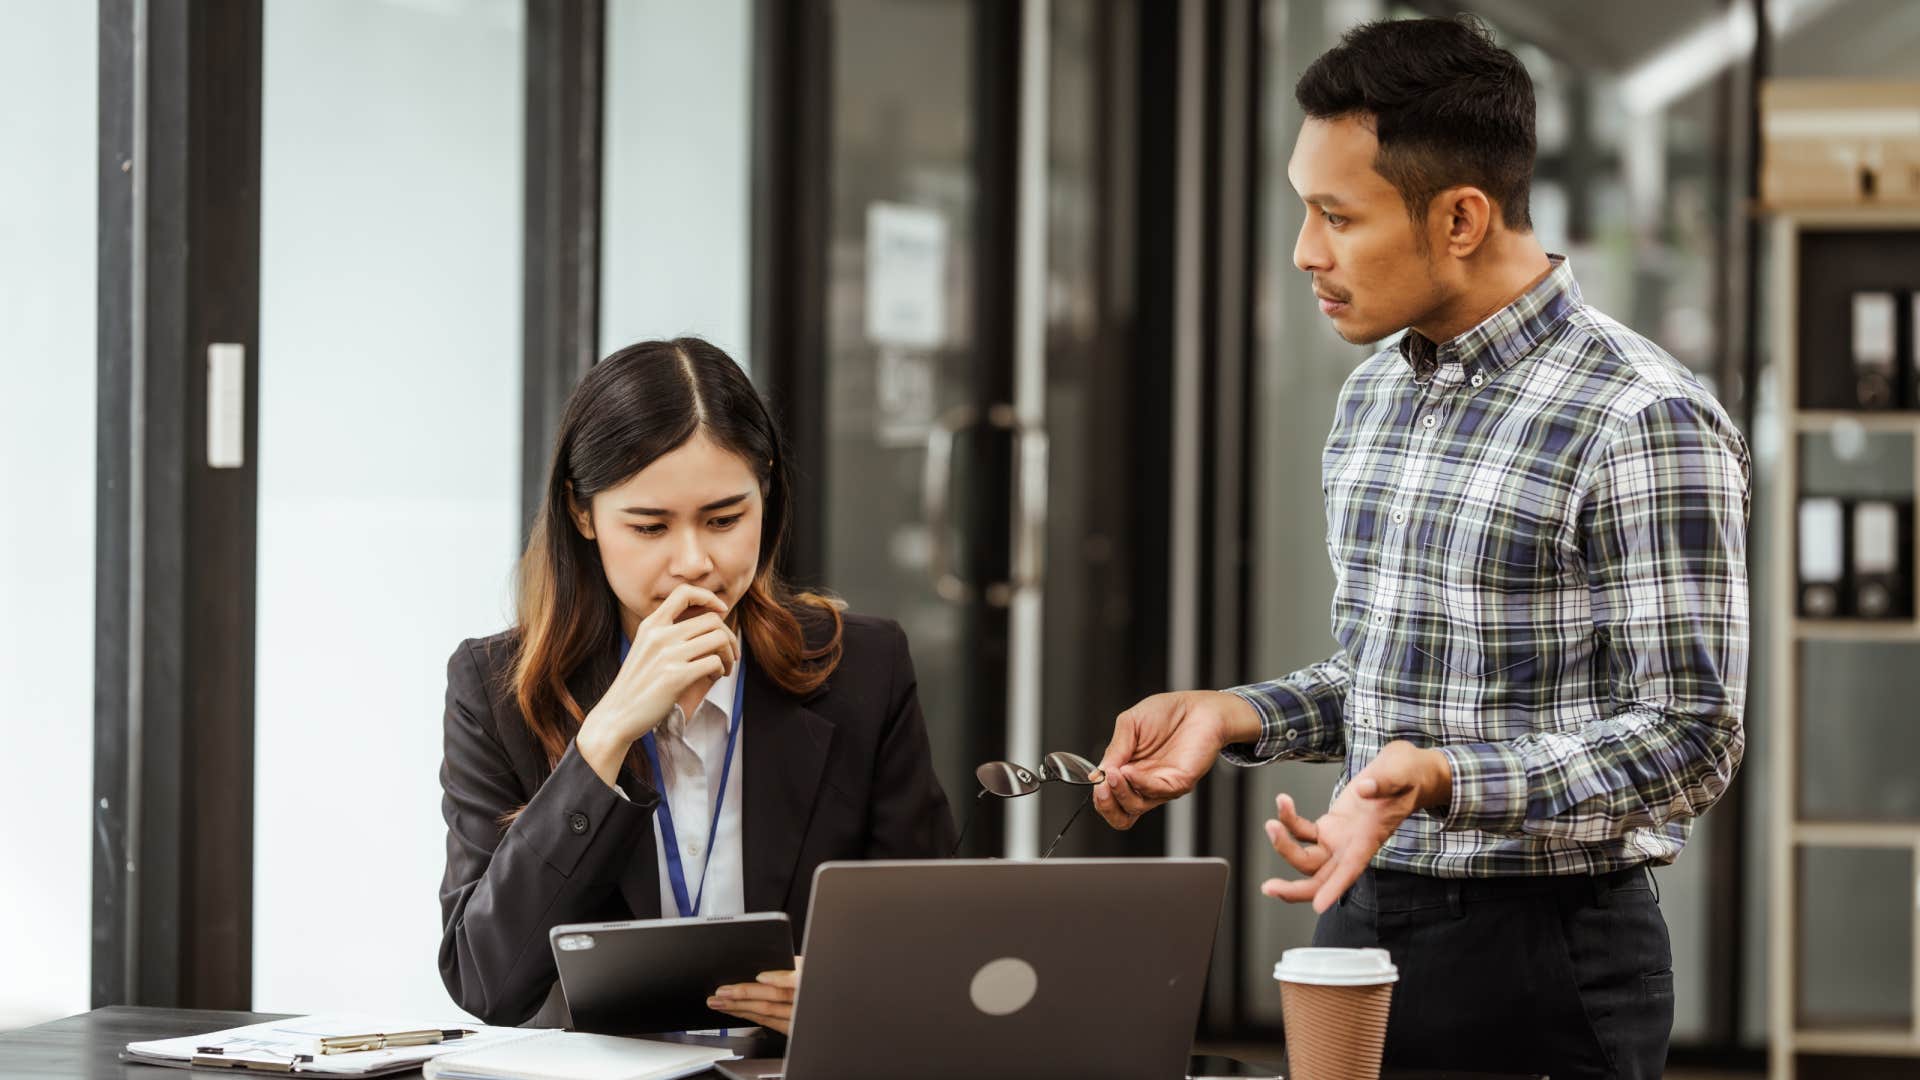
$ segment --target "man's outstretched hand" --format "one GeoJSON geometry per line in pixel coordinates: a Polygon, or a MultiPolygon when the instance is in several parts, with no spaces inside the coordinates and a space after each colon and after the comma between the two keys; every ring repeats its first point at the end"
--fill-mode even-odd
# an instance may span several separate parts
{"type": "Polygon", "coordinates": [[[1345,787],[1326,814],[1311,822],[1299,814],[1290,795],[1276,796],[1277,817],[1264,823],[1268,837],[1278,855],[1308,877],[1300,879],[1269,878],[1260,888],[1265,895],[1291,902],[1312,901],[1316,913],[1324,913],[1358,879],[1380,847],[1414,811],[1448,806],[1451,794],[1451,769],[1445,756],[1437,750],[1423,750],[1398,740],[1387,747],[1345,787]]]}
{"type": "Polygon", "coordinates": [[[1094,788],[1094,807],[1113,828],[1126,830],[1149,810],[1189,792],[1212,766],[1223,748],[1234,743],[1255,741],[1260,735],[1260,716],[1246,700],[1218,691],[1190,691],[1155,695],[1142,700],[1116,718],[1114,736],[1100,763],[1101,781],[1094,788]]]}

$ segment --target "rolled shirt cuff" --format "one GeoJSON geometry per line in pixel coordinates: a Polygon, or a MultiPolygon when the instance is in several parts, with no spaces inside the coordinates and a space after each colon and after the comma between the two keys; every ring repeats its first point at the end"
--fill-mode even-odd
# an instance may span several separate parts
{"type": "Polygon", "coordinates": [[[1255,742],[1230,744],[1222,749],[1221,758],[1237,766],[1257,766],[1273,761],[1283,753],[1300,745],[1298,725],[1290,724],[1286,716],[1278,713],[1268,695],[1281,694],[1287,697],[1298,715],[1311,715],[1315,707],[1309,699],[1278,683],[1268,683],[1259,685],[1258,692],[1252,687],[1234,687],[1224,691],[1250,703],[1261,718],[1261,735],[1255,742]]]}
{"type": "Polygon", "coordinates": [[[1441,828],[1449,830],[1474,829],[1498,835],[1520,835],[1526,820],[1528,805],[1527,773],[1524,758],[1513,749],[1496,743],[1474,743],[1439,747],[1448,760],[1452,776],[1450,804],[1441,814],[1441,828]]]}

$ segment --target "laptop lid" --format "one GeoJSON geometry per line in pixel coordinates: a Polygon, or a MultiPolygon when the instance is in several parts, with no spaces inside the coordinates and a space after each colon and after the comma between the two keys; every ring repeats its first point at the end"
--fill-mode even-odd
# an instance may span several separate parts
{"type": "Polygon", "coordinates": [[[805,941],[805,969],[786,1058],[786,1080],[863,1080],[910,1075],[919,1080],[974,1080],[980,1076],[1019,1075],[1116,1080],[1173,1080],[1185,1074],[1229,872],[1222,859],[1088,859],[1026,862],[983,860],[826,863],[816,872],[805,941]]]}

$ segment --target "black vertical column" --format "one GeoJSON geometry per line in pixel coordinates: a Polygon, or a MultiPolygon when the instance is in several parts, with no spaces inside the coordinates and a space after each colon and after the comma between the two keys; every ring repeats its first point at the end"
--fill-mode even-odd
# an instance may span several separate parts
{"type": "MultiPolygon", "coordinates": [[[[1018,0],[976,0],[972,6],[973,43],[971,83],[972,134],[971,167],[976,202],[972,224],[972,358],[968,392],[980,418],[1013,404],[1015,379],[1022,52],[1022,8],[1018,0]]],[[[1011,580],[1014,473],[1012,432],[984,424],[956,440],[956,517],[962,524],[958,558],[965,577],[981,584],[1011,580]]],[[[1010,730],[1009,697],[1011,629],[1007,597],[979,587],[964,602],[964,632],[973,654],[971,676],[960,690],[967,762],[1005,758],[1010,730]]],[[[979,813],[962,856],[1002,853],[1008,847],[1005,813],[979,813]]]]}
{"type": "Polygon", "coordinates": [[[603,128],[604,0],[526,0],[526,38],[523,335],[522,525],[527,530],[544,491],[552,446],[566,398],[577,381],[597,359],[600,304],[601,186],[603,128]]]}
{"type": "MultiPolygon", "coordinates": [[[[797,506],[826,506],[826,305],[830,219],[832,14],[830,4],[784,0],[756,0],[753,11],[753,81],[751,355],[755,378],[772,403],[788,440],[797,506]]],[[[824,514],[810,512],[793,515],[783,572],[800,584],[819,585],[826,567],[824,514]]]]}
{"type": "MultiPolygon", "coordinates": [[[[1202,523],[1200,628],[1203,638],[1202,686],[1224,687],[1251,682],[1252,543],[1254,399],[1257,393],[1255,309],[1258,268],[1261,85],[1257,52],[1262,38],[1260,0],[1210,0],[1206,55],[1204,266],[1203,309],[1203,407],[1208,433],[1202,447],[1203,505],[1210,508],[1202,523]]],[[[1247,937],[1253,881],[1235,877],[1217,938],[1203,1021],[1209,1030],[1224,1034],[1240,1030],[1246,1021],[1242,966],[1249,961],[1241,944],[1247,937]]],[[[1240,867],[1240,846],[1251,823],[1246,820],[1248,773],[1221,769],[1194,797],[1201,798],[1199,852],[1224,857],[1240,867]]]]}
{"type": "Polygon", "coordinates": [[[244,1009],[250,1005],[259,241],[261,16],[259,6],[178,0],[102,0],[100,7],[99,321],[92,1002],[244,1009]],[[209,345],[239,346],[238,458],[214,462],[209,454],[209,345]]]}

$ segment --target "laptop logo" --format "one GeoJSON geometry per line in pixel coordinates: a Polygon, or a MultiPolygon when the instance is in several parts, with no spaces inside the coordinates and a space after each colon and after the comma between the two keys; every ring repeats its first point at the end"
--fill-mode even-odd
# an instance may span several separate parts
{"type": "Polygon", "coordinates": [[[1008,957],[990,961],[978,970],[971,981],[970,995],[973,1005],[982,1013],[993,1016],[1005,1016],[1017,1012],[1029,1004],[1037,992],[1038,979],[1036,970],[1024,960],[1008,957]]]}

